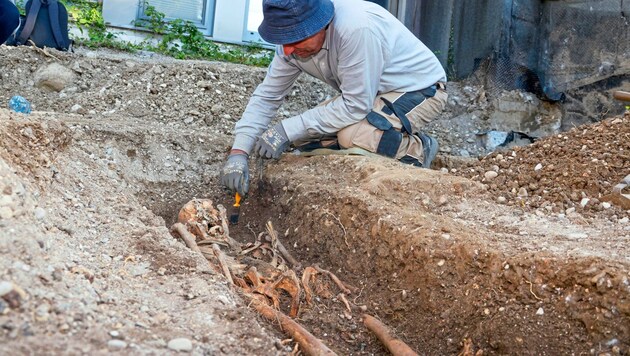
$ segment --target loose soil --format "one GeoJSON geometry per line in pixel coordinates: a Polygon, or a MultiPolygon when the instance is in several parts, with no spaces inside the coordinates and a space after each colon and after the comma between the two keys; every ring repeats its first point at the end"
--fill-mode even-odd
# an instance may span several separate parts
{"type": "MultiPolygon", "coordinates": [[[[630,228],[628,212],[601,200],[629,172],[629,116],[619,117],[543,139],[530,146],[493,153],[480,159],[440,155],[438,171],[418,169],[385,159],[347,156],[300,157],[286,154],[280,161],[266,163],[262,173],[252,160],[252,191],[242,205],[240,221],[231,231],[242,242],[253,241],[271,219],[285,244],[304,265],[319,264],[359,290],[347,298],[354,309],[348,315],[333,284],[310,306],[303,305],[297,320],[339,354],[383,354],[387,352],[359,321],[363,309],[393,328],[398,336],[423,355],[459,354],[470,339],[472,352],[480,350],[487,354],[630,354],[630,228]]],[[[6,104],[12,95],[19,94],[31,100],[35,111],[28,116],[0,108],[0,281],[14,283],[13,297],[0,298],[0,353],[162,354],[174,351],[166,345],[176,337],[190,340],[194,354],[287,354],[293,349],[272,324],[257,317],[206,261],[169,234],[179,208],[193,197],[208,198],[229,207],[232,197],[219,186],[217,175],[231,144],[233,126],[266,70],[222,63],[179,61],[148,54],[134,55],[80,49],[75,53],[48,52],[56,58],[32,49],[0,46],[0,60],[3,66],[0,101],[6,104]]],[[[429,128],[453,152],[468,149],[478,110],[493,110],[490,106],[465,107],[451,101],[445,115],[429,128]],[[459,125],[468,111],[469,125],[459,125]]],[[[280,111],[278,119],[293,115],[335,94],[320,83],[302,76],[280,111]]],[[[452,83],[448,91],[463,92],[474,84],[452,83]]]]}

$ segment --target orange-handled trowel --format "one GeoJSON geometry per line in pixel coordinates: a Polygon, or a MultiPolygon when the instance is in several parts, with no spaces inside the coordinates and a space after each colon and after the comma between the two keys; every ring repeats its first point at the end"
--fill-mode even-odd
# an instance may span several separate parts
{"type": "Polygon", "coordinates": [[[238,223],[240,214],[240,209],[241,197],[240,195],[237,191],[235,194],[235,202],[233,205],[234,208],[232,213],[229,218],[229,220],[230,224],[234,225],[238,223]]]}

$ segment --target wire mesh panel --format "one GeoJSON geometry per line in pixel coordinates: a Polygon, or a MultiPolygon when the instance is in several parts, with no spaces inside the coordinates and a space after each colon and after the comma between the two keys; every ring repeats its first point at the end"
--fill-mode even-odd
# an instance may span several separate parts
{"type": "MultiPolygon", "coordinates": [[[[630,90],[630,0],[562,0],[550,1],[528,0],[507,0],[503,2],[505,15],[501,22],[501,34],[490,40],[494,48],[477,68],[485,81],[488,94],[495,97],[505,90],[524,90],[535,94],[539,98],[550,102],[562,101],[565,114],[562,125],[565,129],[573,125],[597,121],[609,115],[622,113],[625,107],[612,99],[612,90],[630,90]]],[[[466,43],[455,43],[456,47],[467,47],[466,43]]],[[[468,75],[460,72],[460,76],[468,75]]]]}
{"type": "Polygon", "coordinates": [[[630,12],[630,0],[578,0],[568,1],[548,1],[544,3],[543,16],[541,24],[542,36],[539,71],[545,72],[545,86],[552,86],[563,91],[593,83],[614,75],[630,72],[630,12]]]}

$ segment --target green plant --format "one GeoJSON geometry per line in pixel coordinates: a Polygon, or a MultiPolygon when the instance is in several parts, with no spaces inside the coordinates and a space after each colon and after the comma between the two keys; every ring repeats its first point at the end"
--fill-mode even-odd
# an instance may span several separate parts
{"type": "MultiPolygon", "coordinates": [[[[108,31],[107,27],[102,15],[102,3],[91,0],[58,0],[68,9],[71,19],[85,38],[73,38],[77,44],[84,45],[92,48],[99,47],[105,47],[128,51],[145,50],[153,51],[181,59],[205,59],[223,61],[259,66],[268,66],[273,57],[273,52],[264,48],[259,44],[252,44],[247,46],[225,45],[219,45],[205,37],[194,23],[180,19],[167,20],[165,14],[159,11],[145,0],[143,4],[145,18],[134,21],[134,25],[145,29],[151,33],[158,39],[156,44],[146,41],[136,44],[120,40],[115,33],[108,31]]],[[[23,14],[25,0],[16,0],[18,7],[23,14]]]]}
{"type": "Polygon", "coordinates": [[[145,28],[156,35],[161,36],[156,44],[152,45],[147,42],[145,48],[180,59],[206,59],[260,66],[266,66],[270,63],[274,53],[264,48],[258,44],[247,46],[239,46],[229,45],[221,46],[206,38],[193,22],[180,19],[167,20],[165,15],[159,11],[145,0],[144,5],[145,18],[134,22],[136,26],[145,28]]]}
{"type": "Polygon", "coordinates": [[[144,7],[144,13],[147,18],[145,19],[136,20],[134,23],[135,26],[148,28],[147,29],[155,34],[162,35],[168,32],[168,25],[165,19],[165,14],[158,11],[155,7],[150,5],[145,0],[144,7]]]}
{"type": "Polygon", "coordinates": [[[116,35],[108,30],[102,15],[102,4],[98,2],[87,0],[67,0],[64,1],[72,20],[82,34],[86,34],[86,38],[74,38],[75,42],[92,48],[101,47],[115,48],[120,50],[133,51],[141,48],[128,42],[118,40],[116,35]]]}

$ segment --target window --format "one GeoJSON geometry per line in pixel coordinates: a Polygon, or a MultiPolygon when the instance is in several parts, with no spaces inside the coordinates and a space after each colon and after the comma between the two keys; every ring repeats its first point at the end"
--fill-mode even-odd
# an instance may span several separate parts
{"type": "Polygon", "coordinates": [[[170,0],[152,0],[144,2],[142,12],[144,16],[144,11],[147,5],[153,6],[159,12],[163,13],[167,19],[183,19],[200,25],[204,25],[205,13],[205,8],[206,0],[180,0],[176,1],[170,0]]]}

